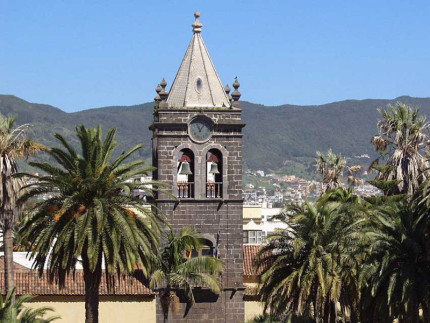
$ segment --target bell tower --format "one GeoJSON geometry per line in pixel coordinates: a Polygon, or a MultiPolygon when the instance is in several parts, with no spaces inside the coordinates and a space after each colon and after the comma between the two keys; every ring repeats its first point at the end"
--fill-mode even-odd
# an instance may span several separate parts
{"type": "MultiPolygon", "coordinates": [[[[184,226],[194,227],[206,237],[207,245],[197,253],[218,257],[224,261],[225,270],[222,276],[222,293],[216,295],[205,289],[195,288],[196,303],[189,309],[185,303],[181,303],[179,314],[169,314],[169,321],[176,322],[244,322],[243,284],[242,193],[242,128],[240,96],[238,89],[240,85],[236,77],[233,85],[234,91],[230,94],[229,86],[223,87],[201,36],[202,25],[199,19],[200,13],[196,12],[192,38],[171,88],[167,91],[167,82],[163,79],[156,89],[154,113],[154,121],[150,128],[153,132],[152,145],[154,178],[168,184],[175,199],[161,192],[156,197],[157,206],[165,214],[173,229],[177,230],[184,226]]],[[[157,322],[163,321],[161,306],[157,303],[157,322]]]]}

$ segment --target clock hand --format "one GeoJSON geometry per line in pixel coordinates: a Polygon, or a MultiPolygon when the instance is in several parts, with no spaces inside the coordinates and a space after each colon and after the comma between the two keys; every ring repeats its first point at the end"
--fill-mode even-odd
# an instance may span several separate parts
{"type": "Polygon", "coordinates": [[[199,130],[199,132],[201,132],[203,128],[203,126],[199,126],[197,123],[197,126],[199,130]]]}

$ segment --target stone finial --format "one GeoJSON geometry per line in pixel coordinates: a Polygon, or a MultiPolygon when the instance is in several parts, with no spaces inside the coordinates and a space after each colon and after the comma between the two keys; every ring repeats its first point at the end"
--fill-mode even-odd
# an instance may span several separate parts
{"type": "Polygon", "coordinates": [[[167,85],[167,83],[164,78],[163,78],[161,82],[160,83],[161,90],[160,91],[158,94],[160,96],[161,100],[160,104],[160,108],[167,108],[168,106],[167,101],[166,103],[167,96],[168,98],[168,93],[165,89],[167,85]]]}
{"type": "Polygon", "coordinates": [[[161,100],[161,98],[159,94],[161,92],[162,88],[160,85],[161,84],[158,84],[155,90],[157,94],[155,98],[154,99],[155,102],[160,102],[161,100]]]}
{"type": "Polygon", "coordinates": [[[224,89],[227,95],[229,94],[231,90],[228,84],[227,83],[224,89]]]}
{"type": "Polygon", "coordinates": [[[238,81],[237,76],[234,81],[233,86],[235,90],[233,91],[231,97],[232,95],[233,103],[233,107],[240,108],[241,106],[239,102],[238,103],[240,96],[241,98],[241,94],[238,90],[239,86],[240,88],[240,84],[238,81]]]}
{"type": "Polygon", "coordinates": [[[167,85],[167,83],[164,78],[163,78],[161,82],[160,81],[160,86],[162,87],[163,91],[167,85]]]}
{"type": "Polygon", "coordinates": [[[234,89],[237,90],[240,86],[240,82],[239,84],[238,79],[236,75],[235,80],[233,84],[234,89]]]}
{"type": "Polygon", "coordinates": [[[229,94],[231,90],[228,84],[227,83],[224,89],[227,95],[230,102],[232,101],[232,98],[230,94],[229,94]]]}
{"type": "Polygon", "coordinates": [[[200,12],[196,11],[194,14],[195,18],[195,22],[192,25],[194,34],[195,33],[200,33],[201,31],[202,26],[203,26],[199,20],[200,14],[200,12]]]}

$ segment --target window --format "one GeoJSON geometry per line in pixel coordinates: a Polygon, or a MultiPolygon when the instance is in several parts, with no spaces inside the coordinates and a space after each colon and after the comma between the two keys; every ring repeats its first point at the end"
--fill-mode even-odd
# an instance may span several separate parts
{"type": "Polygon", "coordinates": [[[243,243],[246,244],[262,244],[264,240],[265,236],[264,232],[260,231],[243,231],[243,243]]]}
{"type": "Polygon", "coordinates": [[[248,231],[243,231],[243,244],[248,244],[248,231]]]}
{"type": "Polygon", "coordinates": [[[222,198],[223,180],[223,172],[222,155],[220,151],[216,149],[212,149],[207,152],[206,158],[206,197],[211,198],[222,198]]]}
{"type": "Polygon", "coordinates": [[[194,198],[194,156],[193,152],[189,149],[182,149],[177,157],[176,174],[177,172],[177,198],[194,198]]]}
{"type": "Polygon", "coordinates": [[[196,90],[199,94],[201,92],[203,85],[202,80],[199,76],[196,80],[196,90]]]}
{"type": "MultiPolygon", "coordinates": [[[[206,239],[204,239],[205,241],[203,247],[198,250],[193,249],[192,248],[190,257],[195,258],[193,257],[204,256],[214,256],[215,247],[214,247],[212,242],[206,239]]],[[[186,254],[189,255],[189,253],[186,254]]]]}

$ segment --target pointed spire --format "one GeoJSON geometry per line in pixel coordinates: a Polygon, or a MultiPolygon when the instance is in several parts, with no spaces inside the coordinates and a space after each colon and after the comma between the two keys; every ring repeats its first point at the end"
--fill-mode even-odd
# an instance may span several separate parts
{"type": "Polygon", "coordinates": [[[238,103],[240,96],[241,98],[241,94],[238,90],[239,86],[240,88],[240,82],[239,84],[238,79],[239,78],[235,77],[235,82],[234,80],[233,86],[235,90],[233,91],[232,95],[231,95],[234,101],[232,105],[236,108],[240,108],[241,106],[239,102],[238,103]]]}
{"type": "Polygon", "coordinates": [[[201,35],[201,29],[202,25],[199,20],[200,12],[195,12],[196,21],[192,24],[194,32],[192,38],[173,83],[170,89],[167,100],[168,106],[172,108],[201,108],[230,107],[231,103],[224,89],[210,57],[201,35]]]}
{"type": "Polygon", "coordinates": [[[200,12],[196,11],[194,14],[195,18],[195,22],[192,25],[194,34],[195,33],[200,33],[201,31],[202,26],[203,26],[199,20],[200,14],[200,12]]]}

